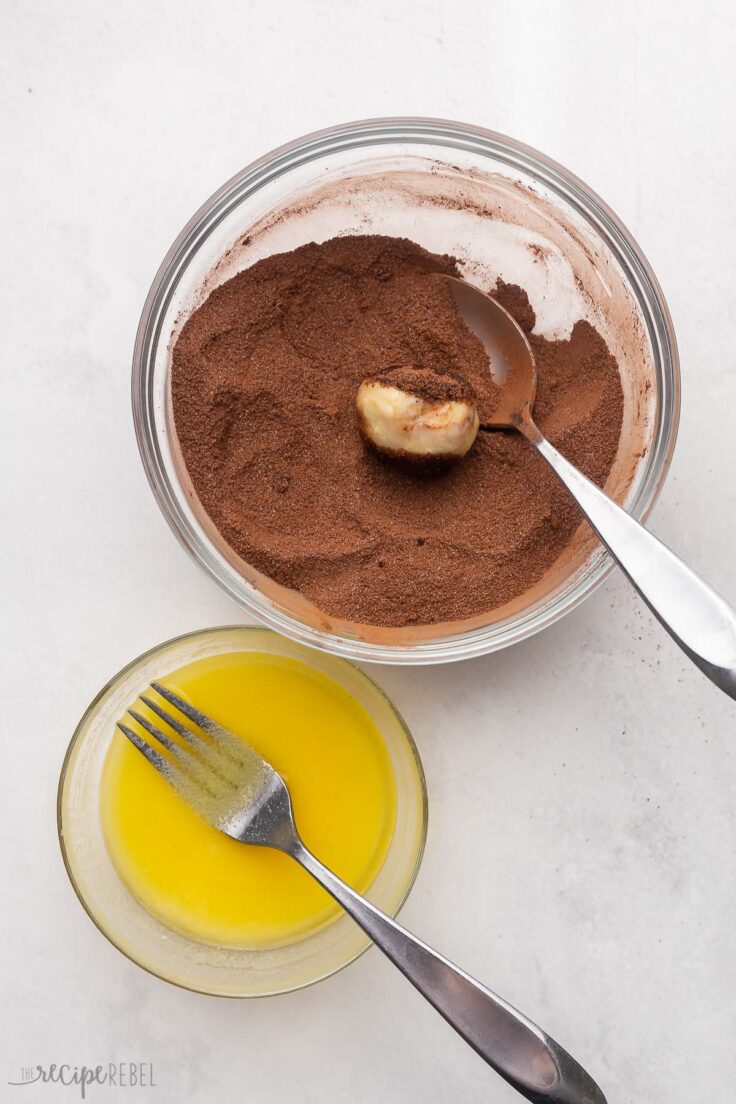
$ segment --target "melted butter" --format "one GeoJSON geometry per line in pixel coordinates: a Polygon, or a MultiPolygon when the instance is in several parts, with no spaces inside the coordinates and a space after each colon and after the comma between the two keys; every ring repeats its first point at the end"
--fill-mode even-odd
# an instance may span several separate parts
{"type": "MultiPolygon", "coordinates": [[[[233,653],[197,661],[169,674],[162,682],[246,741],[275,767],[290,788],[296,824],[305,843],[320,859],[360,892],[366,891],[382,863],[391,841],[395,818],[395,785],[390,758],[377,728],[363,707],[337,683],[297,660],[256,653],[233,653]]],[[[108,850],[119,875],[142,905],[165,924],[201,941],[222,945],[271,946],[300,938],[333,920],[340,911],[321,887],[289,857],[270,849],[238,843],[214,829],[155,771],[121,733],[116,732],[104,767],[101,788],[101,816],[108,850]]]]}

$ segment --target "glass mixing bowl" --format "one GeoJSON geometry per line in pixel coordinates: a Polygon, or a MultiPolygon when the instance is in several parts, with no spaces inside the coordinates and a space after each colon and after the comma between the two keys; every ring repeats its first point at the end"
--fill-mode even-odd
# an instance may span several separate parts
{"type": "Polygon", "coordinates": [[[552,338],[566,336],[575,320],[585,317],[600,330],[620,364],[624,394],[624,426],[619,454],[605,488],[637,518],[645,518],[663,484],[674,445],[679,414],[679,373],[675,337],[663,294],[639,247],[611,210],[579,179],[543,155],[502,135],[464,124],[424,119],[384,119],[348,124],[306,136],[255,161],[215,193],[187,224],[164,260],[145,303],[135,345],[132,389],[134,420],[143,463],[161,509],[180,541],[225,593],[262,622],[296,640],[348,657],[383,662],[418,664],[467,658],[505,647],[553,623],[589,595],[611,569],[611,560],[584,524],[565,553],[535,588],[506,606],[467,621],[404,629],[383,629],[337,621],[255,571],[226,545],[200,507],[179,455],[170,402],[170,353],[181,325],[212,288],[264,256],[341,234],[372,233],[409,237],[430,250],[455,254],[466,277],[488,291],[498,277],[526,288],[537,314],[536,331],[552,338]]]}
{"type": "Polygon", "coordinates": [[[423,771],[417,748],[404,722],[387,697],[366,675],[344,660],[302,646],[264,628],[226,627],[195,632],[157,646],[120,671],[92,702],[73,735],[62,767],[58,797],[58,830],[63,857],[71,882],[84,908],[102,933],[125,955],[152,974],[183,987],[206,994],[237,997],[264,996],[291,991],[326,978],[356,959],[371,944],[367,937],[346,914],[298,940],[271,948],[249,949],[217,946],[197,941],[162,924],[131,895],[115,869],[104,840],[100,811],[100,777],[117,721],[149,682],[197,659],[234,651],[267,653],[299,659],[337,681],[367,710],[382,736],[393,767],[396,786],[396,819],[393,837],[383,863],[365,896],[386,913],[395,916],[413,886],[423,854],[427,827],[427,796],[423,771]]]}

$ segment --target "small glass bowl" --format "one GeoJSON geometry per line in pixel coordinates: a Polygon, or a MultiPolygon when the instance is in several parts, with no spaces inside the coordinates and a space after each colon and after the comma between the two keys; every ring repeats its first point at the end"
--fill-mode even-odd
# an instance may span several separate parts
{"type": "Polygon", "coordinates": [[[215,286],[264,256],[342,234],[369,233],[409,237],[432,251],[454,253],[465,276],[488,290],[498,277],[526,287],[537,314],[537,333],[563,338],[577,319],[584,316],[602,332],[621,367],[625,401],[622,445],[605,489],[638,519],[644,519],[660,491],[669,466],[679,418],[679,368],[674,333],[662,291],[634,239],[601,199],[570,172],[543,155],[507,137],[480,128],[439,120],[398,118],[347,124],[303,137],[255,161],[216,192],[190,220],[163,261],[143,309],[134,352],[132,390],[135,427],[145,471],[164,515],[181,542],[224,592],[262,622],[296,640],[351,658],[381,662],[419,664],[462,659],[503,648],[551,625],[590,594],[612,568],[611,559],[584,525],[556,564],[532,590],[502,608],[466,621],[403,629],[387,629],[338,621],[255,571],[228,547],[200,507],[179,454],[170,401],[170,353],[183,321],[215,286]]]}
{"type": "Polygon", "coordinates": [[[193,660],[233,651],[262,652],[299,659],[336,680],[366,709],[382,735],[394,769],[396,788],[396,825],[388,853],[366,896],[387,914],[396,915],[412,888],[422,859],[427,829],[427,793],[421,760],[408,728],[385,694],[368,677],[347,661],[304,647],[264,628],[224,627],[192,633],[164,643],[135,660],[115,676],[89,706],[72,737],[61,772],[58,795],[58,833],[65,865],[76,894],[96,926],[122,953],[155,976],[185,988],[206,994],[235,997],[265,996],[292,991],[324,979],[351,963],[367,949],[371,942],[346,914],[292,944],[263,949],[226,948],[195,941],[161,923],[132,896],[114,868],[105,844],[100,815],[100,777],[117,721],[137,695],[152,681],[193,660]]]}

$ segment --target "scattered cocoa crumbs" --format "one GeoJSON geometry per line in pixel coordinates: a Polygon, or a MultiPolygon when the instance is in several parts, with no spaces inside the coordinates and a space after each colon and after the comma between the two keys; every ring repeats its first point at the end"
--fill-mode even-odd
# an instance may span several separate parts
{"type": "MultiPolygon", "coordinates": [[[[283,585],[295,588],[328,614],[363,624],[405,626],[464,618],[492,610],[528,590],[559,557],[580,523],[580,513],[539,455],[516,432],[481,432],[468,456],[456,466],[429,478],[380,459],[361,441],[353,404],[362,378],[399,365],[419,365],[460,375],[476,392],[481,422],[497,398],[482,348],[461,322],[439,273],[458,274],[453,257],[432,255],[408,240],[355,235],[265,258],[216,289],[186,322],[173,350],[172,391],[174,418],[183,458],[201,504],[225,539],[242,558],[283,585]]],[[[540,427],[570,460],[601,485],[606,479],[618,450],[624,399],[617,365],[595,328],[579,320],[567,341],[551,342],[533,333],[534,313],[523,289],[499,282],[495,293],[528,333],[536,356],[539,376],[535,415],[540,427]]]]}

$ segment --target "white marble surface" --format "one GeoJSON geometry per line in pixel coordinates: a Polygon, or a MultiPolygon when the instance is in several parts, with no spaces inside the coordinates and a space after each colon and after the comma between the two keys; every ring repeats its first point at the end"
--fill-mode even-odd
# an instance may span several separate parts
{"type": "MultiPolygon", "coordinates": [[[[129,411],[129,362],[138,313],[158,262],[185,220],[218,184],[260,153],[305,131],[352,118],[409,113],[469,120],[521,138],[571,167],[606,198],[637,236],[666,289],[681,347],[684,390],[680,444],[652,526],[732,598],[736,599],[735,405],[733,180],[736,173],[736,10],[731,3],[445,0],[153,2],[5,2],[0,13],[2,328],[2,808],[0,1100],[75,1100],[73,1088],[8,1089],[23,1064],[153,1060],[157,1087],[136,1095],[160,1102],[510,1102],[517,1099],[374,952],[337,978],[297,995],[253,1003],[208,999],[176,990],[145,975],[108,945],[78,907],[60,861],[55,830],[55,786],[66,743],[84,706],[112,673],[140,650],[184,630],[234,620],[238,613],[185,557],[158,513],[138,460],[129,411]]],[[[617,576],[581,609],[540,637],[494,657],[440,669],[375,671],[415,729],[430,782],[431,826],[425,865],[404,916],[409,924],[538,1020],[590,1066],[613,1104],[687,1104],[732,1100],[736,1011],[735,706],[688,665],[617,576]]],[[[92,1089],[93,1101],[136,1098],[134,1090],[92,1089]]]]}

